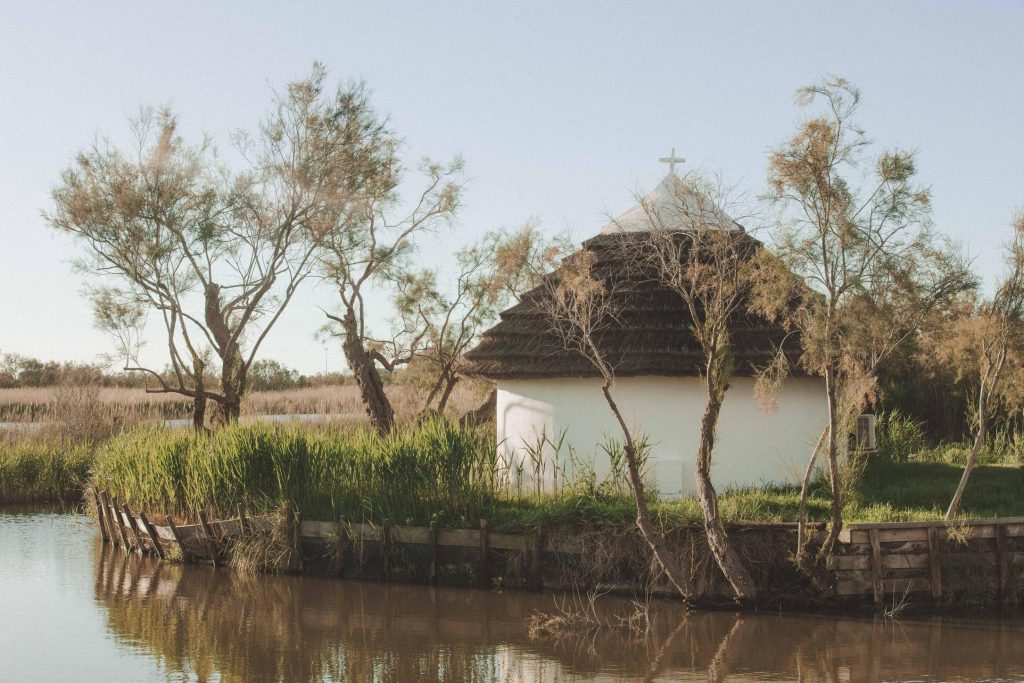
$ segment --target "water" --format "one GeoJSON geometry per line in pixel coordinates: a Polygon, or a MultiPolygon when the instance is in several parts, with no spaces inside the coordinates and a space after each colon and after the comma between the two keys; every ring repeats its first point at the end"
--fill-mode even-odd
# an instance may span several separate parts
{"type": "MultiPolygon", "coordinates": [[[[577,631],[557,637],[530,638],[528,623],[534,612],[555,612],[555,597],[548,595],[376,584],[305,577],[246,577],[213,568],[165,564],[103,548],[89,519],[81,515],[0,510],[0,681],[281,681],[557,681],[696,680],[731,681],[1024,680],[1024,622],[1003,620],[846,618],[771,614],[685,613],[671,602],[654,603],[651,632],[641,636],[624,627],[577,631]]],[[[595,610],[603,620],[615,621],[635,611],[630,601],[602,597],[595,610]]]]}

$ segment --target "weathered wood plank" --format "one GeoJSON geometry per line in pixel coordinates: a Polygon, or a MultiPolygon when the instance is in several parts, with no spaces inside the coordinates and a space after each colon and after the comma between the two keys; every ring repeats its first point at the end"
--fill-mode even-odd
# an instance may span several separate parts
{"type": "Polygon", "coordinates": [[[1009,567],[1008,544],[1005,526],[999,524],[996,528],[996,548],[997,582],[998,593],[1001,601],[1005,603],[1009,600],[1010,596],[1008,588],[1009,574],[1009,567]]]}
{"type": "Polygon", "coordinates": [[[480,541],[480,530],[451,529],[441,529],[439,532],[439,545],[443,546],[466,547],[479,547],[480,541]]]}
{"type": "Polygon", "coordinates": [[[121,540],[121,545],[123,549],[127,551],[131,549],[127,533],[121,512],[118,508],[118,500],[116,496],[110,500],[111,504],[110,509],[112,511],[114,520],[121,540]]]}
{"type": "MultiPolygon", "coordinates": [[[[881,556],[881,569],[889,570],[927,569],[929,565],[929,555],[925,554],[904,555],[898,554],[883,554],[881,556]]],[[[871,555],[851,555],[847,556],[833,556],[831,560],[831,566],[833,570],[841,571],[856,570],[871,570],[873,559],[871,555]]]]}
{"type": "Polygon", "coordinates": [[[334,538],[338,533],[339,529],[338,522],[307,520],[301,521],[301,534],[304,538],[325,539],[334,538]]]}
{"type": "MultiPolygon", "coordinates": [[[[891,596],[896,599],[905,594],[926,593],[930,591],[929,579],[921,578],[897,578],[895,579],[884,579],[882,587],[882,601],[884,602],[886,596],[891,596]]],[[[836,591],[837,595],[846,597],[851,596],[859,596],[874,595],[874,583],[872,578],[866,579],[844,579],[837,582],[836,591]]]]}
{"type": "Polygon", "coordinates": [[[480,585],[487,586],[490,582],[489,564],[490,552],[490,537],[487,519],[481,519],[479,523],[480,545],[480,555],[477,570],[477,580],[480,585]]]}
{"type": "Polygon", "coordinates": [[[142,553],[143,549],[137,522],[133,515],[127,502],[123,502],[122,507],[127,526],[131,532],[128,536],[131,547],[142,553]]]}
{"type": "Polygon", "coordinates": [[[97,523],[99,528],[102,541],[105,543],[109,541],[108,532],[105,526],[105,518],[97,489],[94,487],[90,487],[90,491],[92,495],[97,516],[97,523]]]}
{"type": "MultiPolygon", "coordinates": [[[[166,529],[177,544],[181,552],[183,561],[188,561],[189,555],[181,535],[178,530],[178,528],[169,510],[165,511],[165,519],[167,523],[166,529]]],[[[159,535],[161,532],[161,527],[156,528],[159,535]]]]}
{"type": "Polygon", "coordinates": [[[165,559],[165,554],[157,534],[153,526],[150,522],[144,511],[139,511],[139,519],[148,536],[154,548],[155,552],[160,559],[165,559]]]}
{"type": "Polygon", "coordinates": [[[938,536],[938,529],[935,527],[930,527],[928,531],[928,543],[929,547],[928,560],[930,585],[932,597],[937,600],[941,598],[942,594],[941,561],[939,553],[938,536]]]}
{"type": "Polygon", "coordinates": [[[218,554],[213,531],[206,515],[205,511],[199,509],[198,514],[200,521],[200,526],[202,530],[202,537],[210,559],[214,566],[218,566],[218,554]]]}
{"type": "Polygon", "coordinates": [[[437,520],[430,521],[429,530],[430,564],[429,571],[429,581],[432,585],[436,583],[438,574],[438,548],[439,530],[437,520]]]}
{"type": "Polygon", "coordinates": [[[397,543],[427,545],[430,541],[430,531],[429,527],[395,526],[391,528],[392,542],[397,543]]]}
{"type": "Polygon", "coordinates": [[[533,538],[532,536],[521,534],[516,534],[496,533],[492,532],[490,535],[490,545],[491,549],[511,550],[523,552],[528,552],[532,546],[533,538]]]}
{"type": "Polygon", "coordinates": [[[346,516],[340,516],[337,525],[338,528],[336,537],[334,555],[332,559],[332,573],[337,576],[343,576],[351,550],[351,542],[348,521],[346,516]]]}
{"type": "Polygon", "coordinates": [[[880,532],[876,529],[869,530],[869,536],[872,549],[871,563],[873,582],[874,598],[875,604],[881,604],[883,588],[883,571],[879,535],[880,532]]]}

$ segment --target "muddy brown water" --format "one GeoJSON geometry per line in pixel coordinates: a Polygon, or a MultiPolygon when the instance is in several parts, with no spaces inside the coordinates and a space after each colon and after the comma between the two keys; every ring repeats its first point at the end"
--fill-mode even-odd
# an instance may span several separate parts
{"type": "Polygon", "coordinates": [[[1024,621],[1007,619],[900,619],[766,614],[690,613],[667,601],[650,605],[650,628],[643,634],[621,623],[637,610],[628,599],[598,598],[593,613],[614,627],[531,637],[529,623],[534,613],[554,613],[573,601],[553,595],[381,584],[308,577],[248,577],[208,567],[172,565],[115,551],[100,544],[91,520],[83,515],[0,508],[0,681],[566,681],[697,680],[728,681],[1024,680],[1024,621]]]}

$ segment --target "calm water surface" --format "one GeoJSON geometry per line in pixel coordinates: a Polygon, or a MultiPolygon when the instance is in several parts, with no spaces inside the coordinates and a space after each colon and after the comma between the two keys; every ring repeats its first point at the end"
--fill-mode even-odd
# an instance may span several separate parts
{"type": "MultiPolygon", "coordinates": [[[[0,510],[0,681],[26,681],[554,681],[699,680],[726,681],[1024,680],[1024,625],[1021,621],[842,619],[812,616],[686,614],[671,603],[656,603],[652,631],[643,638],[617,628],[559,638],[531,639],[527,623],[532,613],[554,610],[553,596],[375,584],[302,577],[241,577],[228,571],[164,564],[102,548],[90,519],[80,515],[0,510]]],[[[599,612],[609,620],[632,611],[629,601],[602,599],[599,612]]]]}

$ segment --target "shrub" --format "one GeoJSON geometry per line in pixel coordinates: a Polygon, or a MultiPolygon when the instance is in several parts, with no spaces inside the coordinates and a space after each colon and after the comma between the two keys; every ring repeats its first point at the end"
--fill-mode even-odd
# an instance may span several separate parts
{"type": "Polygon", "coordinates": [[[878,454],[895,462],[906,462],[913,456],[926,448],[926,439],[923,424],[904,415],[897,409],[890,412],[879,414],[876,423],[876,434],[878,454]]]}

